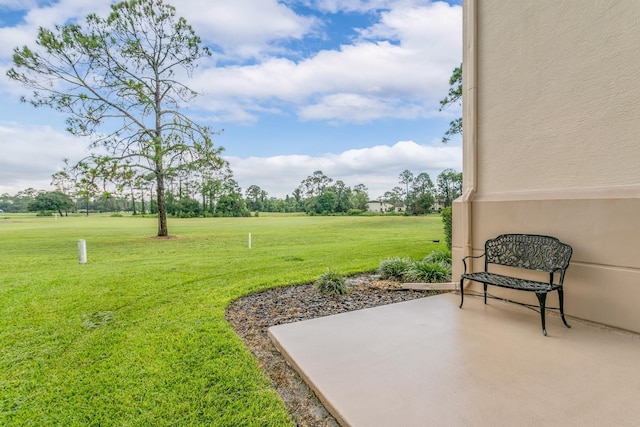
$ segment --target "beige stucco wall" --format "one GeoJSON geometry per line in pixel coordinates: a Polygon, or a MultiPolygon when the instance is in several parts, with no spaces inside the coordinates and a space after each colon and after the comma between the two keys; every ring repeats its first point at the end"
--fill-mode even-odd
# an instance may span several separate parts
{"type": "MultiPolygon", "coordinates": [[[[586,2],[566,1],[507,2],[500,0],[467,0],[465,4],[464,100],[465,158],[463,174],[468,203],[459,200],[454,205],[454,259],[459,260],[466,252],[481,253],[486,239],[501,233],[520,232],[554,235],[573,246],[574,254],[566,281],[566,307],[568,315],[640,332],[640,312],[636,303],[640,298],[640,78],[640,2],[628,1],[586,2]]],[[[516,299],[531,302],[534,296],[518,293],[516,299]]],[[[461,273],[461,263],[454,264],[454,278],[461,273]]]]}

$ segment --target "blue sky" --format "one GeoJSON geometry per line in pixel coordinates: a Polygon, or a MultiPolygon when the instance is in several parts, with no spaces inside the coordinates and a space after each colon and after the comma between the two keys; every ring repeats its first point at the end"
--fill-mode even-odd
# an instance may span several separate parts
{"type": "MultiPolygon", "coordinates": [[[[416,174],[427,171],[433,179],[445,168],[462,169],[461,143],[458,139],[442,145],[441,138],[453,118],[460,115],[459,107],[439,112],[439,101],[448,93],[448,79],[462,57],[462,18],[461,1],[436,2],[418,0],[182,0],[171,2],[215,54],[202,62],[186,84],[201,94],[189,107],[187,113],[199,122],[225,131],[214,140],[221,146],[242,189],[258,184],[272,196],[283,197],[295,189],[305,177],[317,170],[350,186],[364,183],[373,199],[398,185],[398,175],[407,168],[416,174]]],[[[0,0],[0,193],[13,193],[26,188],[49,189],[50,176],[60,168],[64,157],[75,161],[85,156],[89,141],[72,137],[64,132],[64,117],[53,112],[20,104],[19,97],[26,90],[6,77],[14,46],[33,46],[38,26],[49,28],[73,21],[83,22],[87,13],[107,14],[110,0],[67,0],[51,1],[29,0],[0,0]]]]}

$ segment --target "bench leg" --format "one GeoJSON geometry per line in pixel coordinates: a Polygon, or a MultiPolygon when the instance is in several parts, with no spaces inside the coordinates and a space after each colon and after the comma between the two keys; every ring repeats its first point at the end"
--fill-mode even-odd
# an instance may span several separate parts
{"type": "Polygon", "coordinates": [[[488,287],[487,283],[483,283],[484,293],[484,303],[486,306],[487,302],[487,287],[488,287]]]}
{"type": "Polygon", "coordinates": [[[545,306],[547,293],[535,293],[538,298],[540,305],[540,311],[542,326],[542,330],[544,335],[547,336],[547,334],[545,324],[545,306]]]}
{"type": "Polygon", "coordinates": [[[563,290],[564,289],[560,288],[558,290],[559,302],[561,317],[564,324],[567,328],[571,328],[571,327],[567,322],[565,318],[563,304],[564,306],[564,299],[563,290]]]}
{"type": "Polygon", "coordinates": [[[462,277],[460,281],[460,286],[461,302],[459,308],[463,308],[462,307],[464,300],[464,287],[463,283],[464,279],[462,277]]]}

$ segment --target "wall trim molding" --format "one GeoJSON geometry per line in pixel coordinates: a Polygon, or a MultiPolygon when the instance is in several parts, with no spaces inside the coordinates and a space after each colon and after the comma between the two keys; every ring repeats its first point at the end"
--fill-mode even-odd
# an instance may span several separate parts
{"type": "Polygon", "coordinates": [[[633,185],[629,186],[622,186],[587,188],[571,188],[551,190],[542,190],[520,191],[493,193],[476,193],[473,202],[494,202],[558,200],[592,200],[623,199],[640,199],[640,185],[633,185]]]}

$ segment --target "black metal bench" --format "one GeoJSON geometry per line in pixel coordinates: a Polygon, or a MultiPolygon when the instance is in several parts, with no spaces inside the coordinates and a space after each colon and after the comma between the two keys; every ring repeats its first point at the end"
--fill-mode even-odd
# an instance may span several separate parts
{"type": "Polygon", "coordinates": [[[464,302],[464,288],[463,283],[465,279],[482,283],[484,288],[484,303],[487,303],[487,284],[512,289],[534,292],[538,298],[542,325],[543,335],[547,335],[545,324],[545,308],[547,292],[557,291],[559,298],[559,309],[562,320],[566,327],[571,327],[565,319],[563,305],[564,301],[563,284],[565,273],[572,255],[572,248],[553,237],[547,236],[523,234],[503,234],[493,239],[487,240],[485,244],[485,253],[479,256],[466,256],[463,260],[465,270],[460,279],[461,309],[464,302]],[[489,272],[489,264],[512,267],[549,273],[549,282],[544,282],[531,280],[489,272]],[[485,258],[484,272],[467,273],[467,258],[485,258]],[[556,276],[558,280],[554,282],[556,276]]]}

